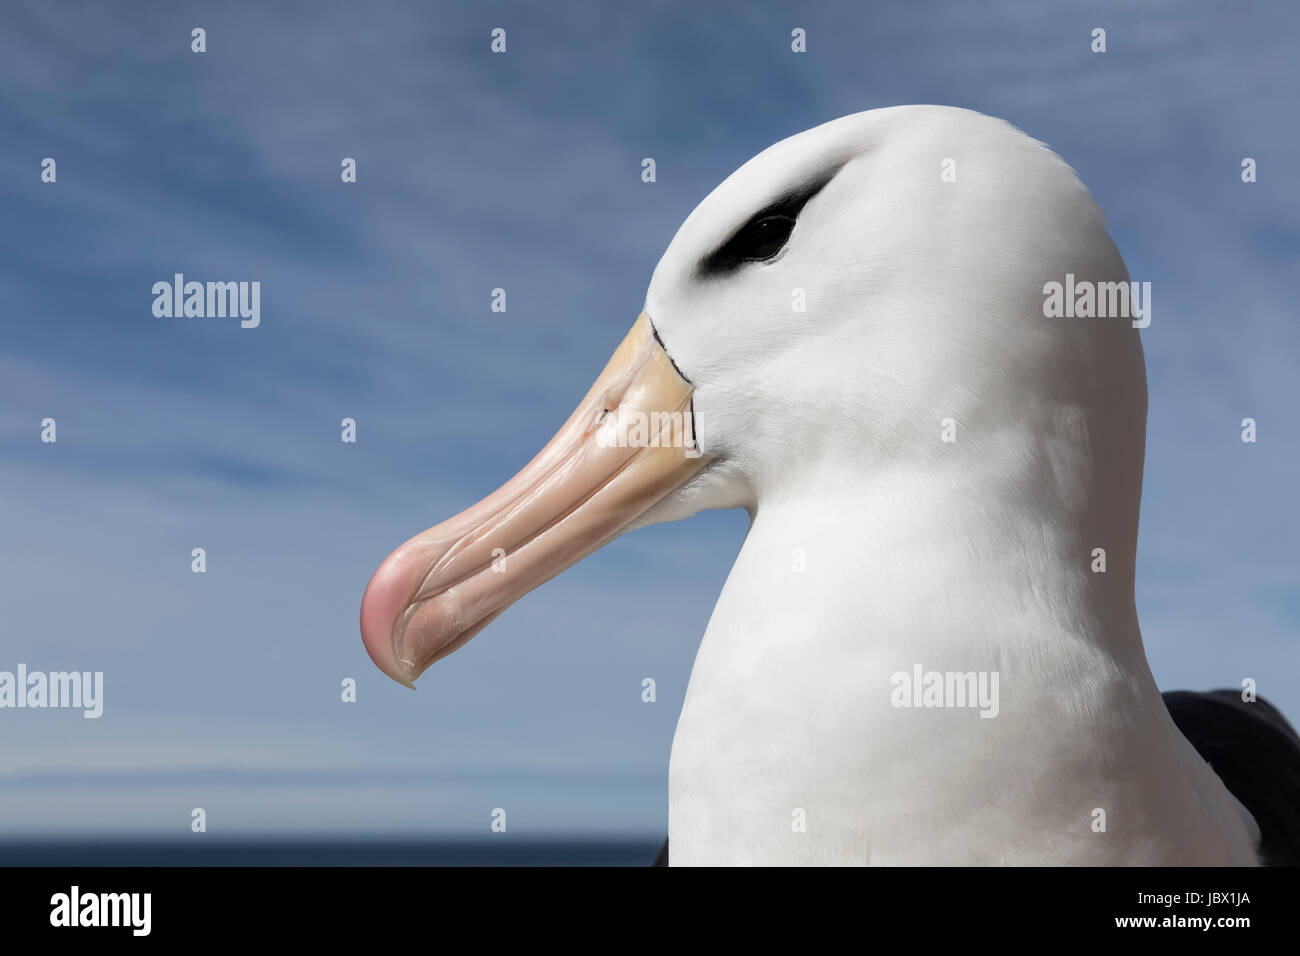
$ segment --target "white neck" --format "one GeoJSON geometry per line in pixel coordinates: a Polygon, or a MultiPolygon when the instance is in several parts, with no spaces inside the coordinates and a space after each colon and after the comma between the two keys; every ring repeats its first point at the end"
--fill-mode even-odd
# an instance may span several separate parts
{"type": "Polygon", "coordinates": [[[1022,488],[975,474],[971,457],[945,468],[887,470],[862,480],[846,479],[842,468],[801,476],[797,493],[766,492],[701,643],[674,742],[670,773],[670,839],[673,864],[1254,864],[1252,821],[1172,724],[1145,660],[1133,600],[1131,529],[1105,528],[1110,541],[1090,541],[1060,525],[1060,500],[1027,500],[1022,488]],[[977,707],[899,707],[893,674],[923,671],[997,673],[997,716],[983,719],[977,707]],[[1092,572],[1092,548],[1111,545],[1107,572],[1092,572]]]}

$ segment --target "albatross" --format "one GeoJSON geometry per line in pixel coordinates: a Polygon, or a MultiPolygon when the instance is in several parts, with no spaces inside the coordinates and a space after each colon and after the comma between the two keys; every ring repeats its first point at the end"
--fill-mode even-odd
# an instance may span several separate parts
{"type": "Polygon", "coordinates": [[[480,503],[405,542],[378,567],[364,594],[359,621],[366,650],[382,672],[409,687],[427,667],[462,646],[517,599],[628,530],[714,508],[745,508],[751,524],[700,643],[670,753],[668,861],[675,865],[969,864],[1230,865],[1300,862],[1300,739],[1276,710],[1235,693],[1160,695],[1142,645],[1133,589],[1148,396],[1140,331],[1125,316],[1050,318],[1043,299],[1050,284],[1128,283],[1128,272],[1087,189],[1055,153],[1005,122],[962,109],[914,105],[853,114],[780,141],[741,166],[688,215],[655,269],[639,317],[569,421],[520,473],[480,503]]]}

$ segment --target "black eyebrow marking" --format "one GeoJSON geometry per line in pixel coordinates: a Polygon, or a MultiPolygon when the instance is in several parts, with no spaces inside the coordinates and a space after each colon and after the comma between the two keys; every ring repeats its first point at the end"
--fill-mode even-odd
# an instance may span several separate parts
{"type": "Polygon", "coordinates": [[[731,273],[749,260],[736,254],[733,243],[750,225],[767,217],[784,216],[796,220],[804,206],[832,180],[841,167],[837,166],[798,187],[786,193],[751,216],[734,230],[718,248],[700,260],[695,271],[698,277],[705,278],[722,276],[731,273]]]}

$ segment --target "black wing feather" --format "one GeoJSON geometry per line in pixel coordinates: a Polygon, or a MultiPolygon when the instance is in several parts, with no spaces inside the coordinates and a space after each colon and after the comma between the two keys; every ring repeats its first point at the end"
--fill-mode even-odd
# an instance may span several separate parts
{"type": "Polygon", "coordinates": [[[1262,863],[1273,866],[1300,866],[1300,737],[1277,709],[1264,700],[1243,701],[1238,690],[1221,690],[1206,692],[1173,691],[1162,695],[1176,725],[1239,801],[1251,812],[1261,832],[1260,855],[1262,863]]]}

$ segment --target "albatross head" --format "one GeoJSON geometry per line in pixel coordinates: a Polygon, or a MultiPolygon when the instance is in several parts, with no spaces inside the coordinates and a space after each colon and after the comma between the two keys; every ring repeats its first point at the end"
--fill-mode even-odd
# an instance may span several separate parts
{"type": "Polygon", "coordinates": [[[427,666],[459,647],[516,599],[632,527],[712,508],[765,506],[832,486],[843,492],[944,471],[955,478],[934,490],[970,489],[969,507],[994,509],[1019,496],[1064,526],[1086,526],[1109,550],[1111,581],[1131,580],[1145,423],[1145,378],[1138,336],[1123,319],[1045,319],[1044,284],[1054,281],[1127,281],[1127,273],[1086,190],[1058,157],[1004,122],[961,109],[904,106],[852,115],[796,135],[761,152],[715,189],[687,218],[654,271],[641,316],[577,410],[547,447],[511,481],[474,507],[412,538],[382,563],[367,588],[360,617],[365,646],[383,672],[409,686],[427,666]],[[957,431],[944,441],[945,421],[957,431]]]}

